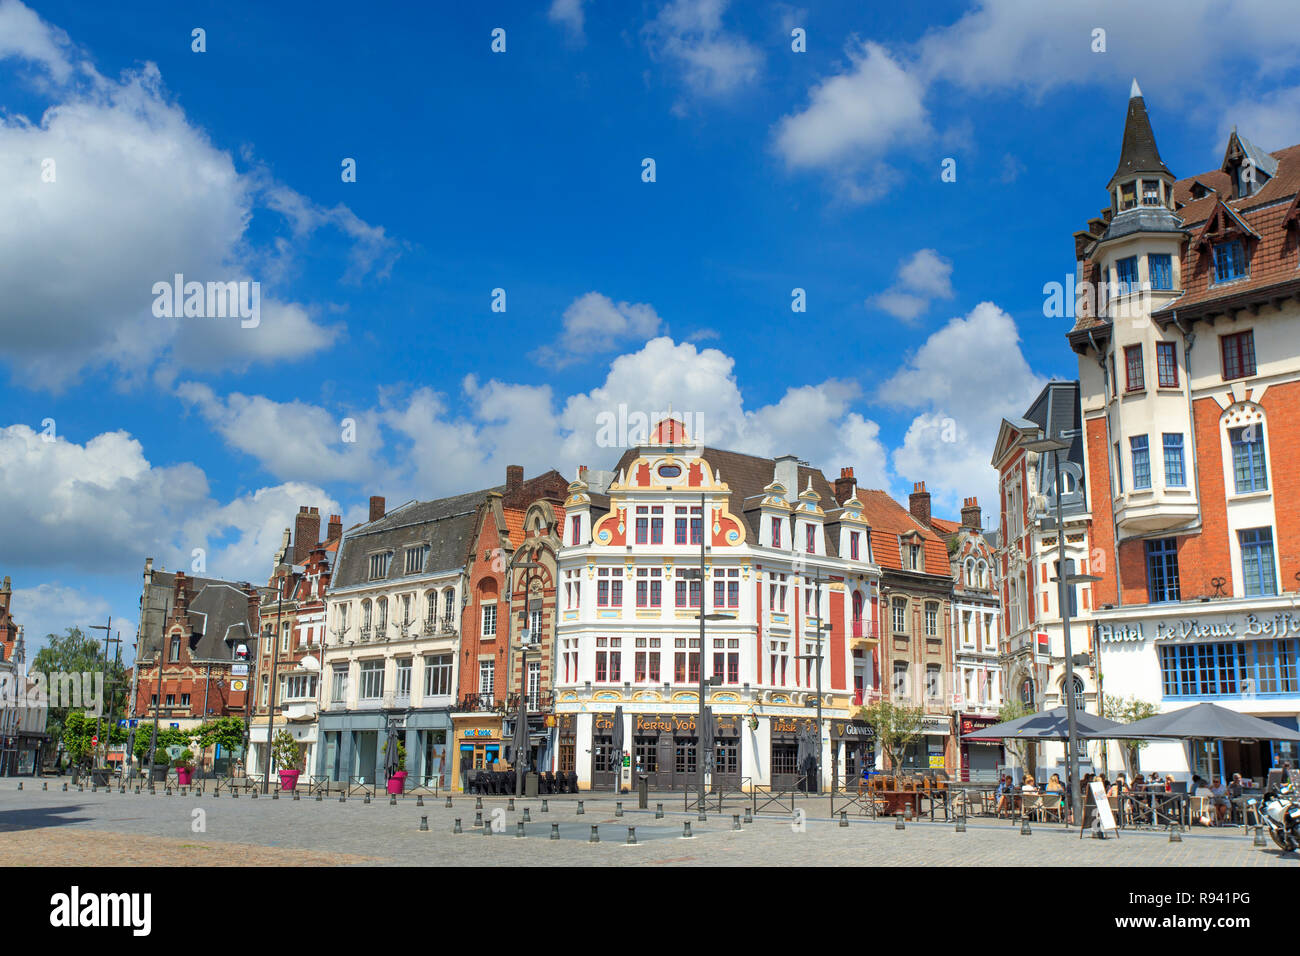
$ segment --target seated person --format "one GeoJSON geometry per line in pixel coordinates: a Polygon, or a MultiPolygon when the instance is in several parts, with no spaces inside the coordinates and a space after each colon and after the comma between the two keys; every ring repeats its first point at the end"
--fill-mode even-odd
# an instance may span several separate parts
{"type": "Polygon", "coordinates": [[[1115,781],[1107,791],[1107,795],[1113,797],[1119,797],[1128,791],[1128,787],[1126,777],[1124,773],[1120,772],[1117,776],[1115,781]]]}
{"type": "Polygon", "coordinates": [[[1027,774],[1023,777],[1021,789],[1023,793],[1030,794],[1037,794],[1039,790],[1034,779],[1031,775],[1027,774]]]}
{"type": "Polygon", "coordinates": [[[1214,778],[1211,788],[1212,802],[1216,812],[1216,822],[1221,823],[1227,818],[1229,810],[1229,801],[1227,789],[1218,778],[1214,778]]]}
{"type": "Polygon", "coordinates": [[[1012,795],[1013,793],[1012,778],[1008,775],[1004,775],[1001,779],[995,793],[996,802],[995,811],[1000,816],[1004,811],[1009,812],[1012,810],[1013,799],[1012,795]]]}
{"type": "Polygon", "coordinates": [[[1195,774],[1193,780],[1195,785],[1195,789],[1193,794],[1201,805],[1201,809],[1198,818],[1198,822],[1207,827],[1213,825],[1215,821],[1215,809],[1213,803],[1213,794],[1204,780],[1195,774]]]}

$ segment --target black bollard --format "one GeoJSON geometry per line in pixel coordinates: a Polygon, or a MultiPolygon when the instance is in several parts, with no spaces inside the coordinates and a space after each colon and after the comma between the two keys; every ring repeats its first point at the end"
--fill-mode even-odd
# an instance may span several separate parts
{"type": "Polygon", "coordinates": [[[743,823],[752,823],[753,819],[750,807],[745,807],[744,812],[743,823]]]}
{"type": "Polygon", "coordinates": [[[529,808],[525,807],[523,811],[523,815],[522,818],[524,822],[531,822],[530,812],[529,808]]]}
{"type": "Polygon", "coordinates": [[[371,802],[371,798],[369,794],[365,794],[363,801],[363,805],[369,805],[371,802]]]}
{"type": "Polygon", "coordinates": [[[517,822],[516,834],[515,834],[517,838],[522,838],[526,836],[524,822],[521,820],[517,822]]]}
{"type": "Polygon", "coordinates": [[[300,793],[296,789],[293,793],[293,801],[300,801],[300,793]]]}
{"type": "Polygon", "coordinates": [[[541,812],[549,812],[548,803],[547,799],[542,799],[541,812]]]}
{"type": "Polygon", "coordinates": [[[895,830],[905,830],[905,824],[903,814],[899,813],[895,813],[895,830]]]}
{"type": "Polygon", "coordinates": [[[490,825],[486,825],[482,828],[484,836],[492,836],[492,826],[490,825]]]}
{"type": "Polygon", "coordinates": [[[1181,834],[1178,827],[1174,824],[1170,824],[1169,829],[1169,835],[1168,842],[1173,843],[1181,843],[1182,841],[1181,834]]]}
{"type": "Polygon", "coordinates": [[[1267,845],[1264,836],[1262,827],[1257,825],[1254,829],[1253,847],[1263,847],[1267,845]]]}
{"type": "MultiPolygon", "coordinates": [[[[62,791],[67,793],[68,789],[68,785],[65,781],[62,785],[62,791]]],[[[138,789],[137,787],[137,791],[138,793],[138,789]]]]}
{"type": "Polygon", "coordinates": [[[692,838],[691,825],[689,821],[683,821],[683,829],[682,838],[692,838]]]}
{"type": "Polygon", "coordinates": [[[481,796],[476,797],[475,809],[480,809],[481,811],[483,805],[481,796]]]}
{"type": "Polygon", "coordinates": [[[584,801],[580,800],[577,803],[576,815],[582,815],[585,813],[584,806],[584,801]]]}
{"type": "Polygon", "coordinates": [[[422,794],[417,797],[417,802],[416,807],[423,807],[424,805],[422,794]]]}
{"type": "Polygon", "coordinates": [[[279,798],[279,791],[277,790],[272,792],[272,799],[274,800],[278,800],[279,798]]]}
{"type": "Polygon", "coordinates": [[[341,794],[339,798],[339,802],[341,803],[345,803],[346,801],[346,794],[341,794]]]}
{"type": "Polygon", "coordinates": [[[421,831],[428,831],[427,816],[422,815],[420,824],[418,829],[421,831]]]}
{"type": "Polygon", "coordinates": [[[550,840],[560,840],[559,823],[552,823],[551,825],[550,840]]]}
{"type": "Polygon", "coordinates": [[[396,795],[390,795],[390,801],[389,806],[397,806],[396,795]]]}
{"type": "Polygon", "coordinates": [[[508,811],[513,812],[515,809],[514,797],[510,797],[508,801],[508,811]]]}
{"type": "Polygon", "coordinates": [[[628,834],[626,842],[626,845],[637,845],[635,830],[635,827],[628,827],[628,834]]]}
{"type": "Polygon", "coordinates": [[[967,832],[965,817],[959,817],[955,824],[955,833],[963,833],[967,832]]]}
{"type": "Polygon", "coordinates": [[[622,801],[617,801],[616,804],[615,817],[622,817],[624,814],[622,801]]]}
{"type": "Polygon", "coordinates": [[[323,796],[322,798],[322,793],[318,791],[315,798],[315,802],[322,802],[323,796]]]}
{"type": "Polygon", "coordinates": [[[484,824],[482,813],[481,811],[476,811],[474,825],[474,827],[482,827],[484,824]]]}
{"type": "Polygon", "coordinates": [[[1020,831],[1020,835],[1032,835],[1032,832],[1028,817],[1022,817],[1022,825],[1020,831]]]}
{"type": "Polygon", "coordinates": [[[847,818],[847,812],[841,809],[840,813],[839,826],[842,827],[847,828],[849,825],[847,818]]]}
{"type": "Polygon", "coordinates": [[[445,808],[453,808],[453,799],[450,795],[446,798],[445,805],[444,803],[445,808]]]}
{"type": "Polygon", "coordinates": [[[600,842],[597,825],[591,825],[591,834],[589,839],[589,843],[594,844],[600,842]]]}
{"type": "Polygon", "coordinates": [[[655,819],[664,819],[663,805],[662,803],[657,803],[656,806],[655,819]]]}
{"type": "Polygon", "coordinates": [[[458,834],[463,833],[461,821],[460,817],[455,818],[453,832],[454,834],[458,834]]]}
{"type": "Polygon", "coordinates": [[[740,818],[740,814],[733,814],[733,822],[732,831],[738,831],[742,829],[740,818]]]}
{"type": "Polygon", "coordinates": [[[251,799],[257,799],[259,794],[257,789],[255,787],[251,793],[251,799]]]}

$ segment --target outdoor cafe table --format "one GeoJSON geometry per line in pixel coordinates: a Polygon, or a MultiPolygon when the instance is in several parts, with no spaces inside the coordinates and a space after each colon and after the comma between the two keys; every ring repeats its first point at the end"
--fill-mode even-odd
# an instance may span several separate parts
{"type": "Polygon", "coordinates": [[[922,799],[929,799],[929,817],[933,821],[937,802],[943,806],[946,819],[948,803],[947,795],[945,789],[934,789],[906,790],[874,790],[869,793],[874,797],[881,797],[886,800],[888,816],[902,811],[906,807],[911,806],[915,817],[922,816],[921,803],[922,799]]]}

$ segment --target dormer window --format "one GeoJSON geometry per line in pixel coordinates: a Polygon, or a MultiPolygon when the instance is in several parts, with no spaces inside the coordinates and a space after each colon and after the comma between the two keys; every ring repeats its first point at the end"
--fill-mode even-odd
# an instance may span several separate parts
{"type": "Polygon", "coordinates": [[[1119,211],[1124,211],[1136,207],[1136,183],[1129,182],[1121,185],[1120,192],[1119,211]]]}
{"type": "Polygon", "coordinates": [[[1142,180],[1142,204],[1154,206],[1161,204],[1160,197],[1160,186],[1158,180],[1142,180]]]}
{"type": "Polygon", "coordinates": [[[1215,283],[1223,283],[1248,276],[1244,247],[1240,239],[1217,243],[1213,247],[1214,255],[1215,283]]]}

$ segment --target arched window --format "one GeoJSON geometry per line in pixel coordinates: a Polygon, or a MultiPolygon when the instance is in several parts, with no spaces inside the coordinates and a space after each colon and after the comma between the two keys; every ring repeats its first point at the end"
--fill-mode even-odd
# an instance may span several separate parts
{"type": "Polygon", "coordinates": [[[381,632],[386,631],[388,620],[388,604],[386,598],[382,598],[377,601],[377,628],[381,632]]]}
{"type": "Polygon", "coordinates": [[[455,597],[455,593],[454,588],[446,588],[443,593],[444,600],[443,621],[444,625],[450,627],[453,623],[455,619],[455,611],[454,607],[455,597]]]}
{"type": "Polygon", "coordinates": [[[370,628],[372,624],[372,603],[369,599],[361,601],[361,607],[362,617],[361,626],[366,629],[370,628]]]}
{"type": "Polygon", "coordinates": [[[861,637],[861,629],[863,605],[863,597],[860,591],[853,592],[852,609],[852,619],[854,627],[854,637],[861,637]]]}
{"type": "Polygon", "coordinates": [[[431,590],[425,593],[425,627],[430,630],[434,627],[436,623],[438,603],[438,592],[431,590]]]}

